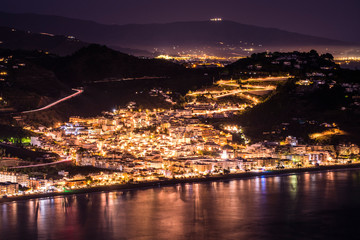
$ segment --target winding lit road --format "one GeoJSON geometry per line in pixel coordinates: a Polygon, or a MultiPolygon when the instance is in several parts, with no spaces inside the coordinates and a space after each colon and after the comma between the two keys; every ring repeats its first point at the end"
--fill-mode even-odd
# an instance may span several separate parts
{"type": "Polygon", "coordinates": [[[68,157],[67,159],[66,157],[66,159],[54,162],[48,163],[37,164],[29,165],[14,167],[9,167],[9,169],[16,169],[27,168],[40,167],[45,166],[58,164],[67,162],[71,162],[72,160],[72,159],[68,157]]]}
{"type": "Polygon", "coordinates": [[[58,100],[41,108],[30,110],[25,111],[21,112],[23,114],[36,112],[45,110],[50,108],[62,102],[69,100],[71,98],[75,97],[80,94],[83,93],[84,90],[82,89],[71,89],[75,91],[77,91],[76,92],[68,96],[58,100]]]}

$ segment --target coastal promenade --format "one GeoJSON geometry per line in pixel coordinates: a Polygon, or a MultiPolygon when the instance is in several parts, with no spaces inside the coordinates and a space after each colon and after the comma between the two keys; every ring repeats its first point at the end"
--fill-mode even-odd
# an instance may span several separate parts
{"type": "Polygon", "coordinates": [[[69,191],[25,195],[17,196],[6,197],[0,199],[0,203],[4,203],[8,202],[25,200],[37,198],[47,198],[51,197],[68,195],[79,194],[83,194],[97,192],[123,191],[130,190],[142,189],[147,188],[156,188],[164,186],[169,186],[179,184],[194,183],[198,183],[216,181],[228,181],[234,179],[245,179],[262,176],[266,177],[277,176],[282,176],[290,174],[296,174],[312,172],[314,173],[318,172],[339,170],[354,169],[360,168],[360,163],[351,163],[353,164],[330,165],[313,167],[299,168],[276,170],[257,172],[249,172],[230,174],[210,176],[198,177],[194,178],[172,179],[160,180],[154,181],[138,182],[123,184],[109,185],[92,187],[75,189],[67,190],[69,191]]]}

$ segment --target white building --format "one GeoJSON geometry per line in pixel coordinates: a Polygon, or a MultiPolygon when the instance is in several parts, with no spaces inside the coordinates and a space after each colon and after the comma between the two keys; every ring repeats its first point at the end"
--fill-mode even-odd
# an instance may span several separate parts
{"type": "Polygon", "coordinates": [[[17,183],[23,186],[28,186],[28,182],[29,178],[28,175],[24,174],[15,173],[11,172],[0,172],[0,182],[6,182],[17,183]]]}

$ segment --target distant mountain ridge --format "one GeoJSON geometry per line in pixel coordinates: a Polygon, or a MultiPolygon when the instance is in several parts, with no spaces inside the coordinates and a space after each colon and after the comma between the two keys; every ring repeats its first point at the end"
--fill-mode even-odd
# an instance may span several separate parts
{"type": "MultiPolygon", "coordinates": [[[[182,85],[183,81],[172,81],[173,77],[186,73],[191,71],[180,65],[159,59],[144,59],[118,52],[105,46],[95,44],[91,44],[70,55],[61,57],[53,54],[47,54],[43,51],[32,51],[0,49],[0,58],[7,60],[2,62],[1,70],[7,72],[6,76],[0,82],[0,96],[7,100],[6,107],[14,109],[10,111],[22,111],[41,107],[73,92],[71,88],[85,87],[85,97],[90,103],[101,105],[102,100],[107,104],[111,104],[111,100],[103,100],[108,94],[103,92],[99,86],[103,86],[103,91],[113,91],[115,98],[124,98],[126,101],[127,91],[126,87],[120,87],[121,92],[120,97],[117,90],[106,86],[112,82],[106,80],[115,80],[115,84],[123,86],[127,82],[137,88],[147,87],[152,88],[154,83],[153,79],[161,79],[164,83],[182,85]],[[86,98],[90,87],[92,95],[91,99],[86,98]],[[134,81],[129,81],[135,78],[139,78],[142,80],[134,81]],[[102,83],[95,84],[98,80],[102,83]],[[122,81],[126,78],[128,81],[122,81]]],[[[192,85],[192,79],[185,78],[185,86],[188,80],[192,85]]],[[[91,106],[86,111],[92,111],[91,106]]]]}
{"type": "Polygon", "coordinates": [[[6,27],[0,27],[0,48],[6,49],[17,50],[37,50],[57,54],[62,56],[69,55],[78,50],[90,44],[78,40],[74,38],[57,35],[53,35],[45,33],[42,34],[16,30],[12,28],[6,27]]]}
{"type": "Polygon", "coordinates": [[[35,32],[46,32],[68,36],[71,35],[85,42],[97,43],[126,48],[134,48],[150,50],[155,48],[179,46],[182,47],[199,47],[208,46],[221,47],[221,44],[230,45],[241,45],[245,47],[258,46],[322,46],[326,45],[333,46],[343,46],[352,45],[351,43],[319,37],[305,35],[272,28],[267,28],[248,25],[230,21],[224,21],[216,22],[208,21],[186,22],[179,22],[160,24],[144,24],[110,25],[102,24],[91,21],[67,18],[63,17],[34,14],[16,14],[0,12],[0,25],[35,32]]]}
{"type": "Polygon", "coordinates": [[[148,76],[155,77],[171,76],[183,71],[184,67],[174,63],[159,59],[143,59],[116,51],[105,46],[94,44],[93,44],[81,49],[70,56],[56,59],[50,69],[54,71],[56,76],[64,82],[70,85],[76,86],[80,86],[86,83],[91,83],[95,81],[103,80],[109,78],[132,78],[148,76]]]}
{"type": "MultiPolygon", "coordinates": [[[[0,26],[0,48],[4,49],[17,50],[35,50],[47,52],[55,54],[62,56],[70,55],[82,48],[87,46],[91,43],[84,42],[71,36],[56,35],[49,33],[43,32],[39,33],[35,33],[30,31],[26,31],[20,30],[13,28],[0,26]]],[[[151,53],[144,50],[135,49],[118,47],[119,46],[108,46],[117,51],[132,55],[139,56],[154,57],[154,54],[151,53]]]]}

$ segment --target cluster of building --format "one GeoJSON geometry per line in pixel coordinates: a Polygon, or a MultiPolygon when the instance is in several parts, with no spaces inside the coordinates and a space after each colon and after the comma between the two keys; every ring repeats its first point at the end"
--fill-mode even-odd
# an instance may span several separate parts
{"type": "Polygon", "coordinates": [[[33,139],[34,144],[41,142],[41,147],[48,149],[63,156],[66,154],[74,154],[76,165],[91,165],[97,167],[118,170],[126,168],[132,168],[146,161],[150,164],[157,165],[156,162],[171,158],[192,157],[198,156],[200,152],[207,151],[221,150],[221,147],[228,144],[232,139],[232,135],[216,129],[212,125],[203,124],[198,118],[194,118],[191,111],[187,110],[170,110],[134,111],[126,109],[121,109],[98,118],[85,119],[76,117],[71,117],[69,123],[57,128],[46,132],[44,139],[33,139]]]}
{"type": "Polygon", "coordinates": [[[32,191],[34,193],[52,191],[54,188],[54,181],[52,180],[46,179],[42,177],[38,178],[34,177],[31,177],[27,174],[6,171],[2,171],[0,174],[0,196],[5,195],[14,195],[19,193],[19,190],[23,191],[23,189],[27,189],[32,191]]]}
{"type": "MultiPolygon", "coordinates": [[[[132,182],[152,181],[167,178],[184,178],[231,173],[239,173],[247,171],[257,171],[325,165],[343,164],[356,160],[360,152],[359,147],[353,144],[336,146],[330,145],[299,145],[297,139],[289,136],[283,142],[261,142],[253,144],[239,144],[231,141],[231,132],[242,132],[238,126],[224,126],[225,132],[194,122],[182,127],[178,121],[169,121],[165,128],[161,126],[150,130],[152,117],[144,121],[146,128],[136,128],[139,119],[132,121],[123,121],[123,114],[132,114],[145,117],[155,112],[140,113],[119,110],[116,114],[106,118],[91,119],[71,118],[70,122],[58,129],[49,130],[43,139],[38,139],[38,143],[60,153],[73,156],[74,164],[81,166],[92,166],[104,170],[113,170],[107,173],[102,172],[85,176],[77,175],[70,178],[67,172],[61,170],[58,174],[63,177],[56,180],[30,178],[25,174],[10,172],[0,172],[0,195],[10,195],[18,193],[20,187],[26,187],[33,193],[55,191],[65,191],[72,188],[79,188],[111,184],[118,184],[132,182]],[[132,129],[131,134],[117,130],[119,125],[132,129]],[[53,145],[48,144],[50,138],[54,140],[53,145]],[[87,141],[92,138],[95,142],[87,141]],[[116,124],[117,119],[121,124],[116,124]]],[[[165,113],[160,111],[160,115],[165,113]]]]}
{"type": "Polygon", "coordinates": [[[345,163],[355,160],[359,154],[359,147],[355,145],[299,145],[297,139],[293,137],[288,137],[282,142],[262,142],[250,145],[240,126],[230,125],[221,126],[218,130],[214,126],[202,123],[194,109],[173,110],[154,109],[150,110],[119,109],[95,118],[89,118],[71,117],[68,122],[55,128],[42,128],[40,137],[32,137],[31,141],[32,145],[51,151],[60,155],[62,159],[72,159],[74,165],[81,166],[91,166],[110,173],[99,173],[87,176],[78,175],[70,178],[67,172],[61,171],[58,179],[32,178],[25,174],[10,172],[0,172],[1,194],[13,194],[17,192],[20,186],[29,189],[33,192],[63,191],[67,189],[112,184],[118,184],[133,181],[137,182],[158,180],[164,178],[179,178],[198,177],[209,175],[278,169],[282,168],[307,167],[322,164],[330,164],[345,163]],[[234,133],[245,141],[233,141],[234,133]]]}

